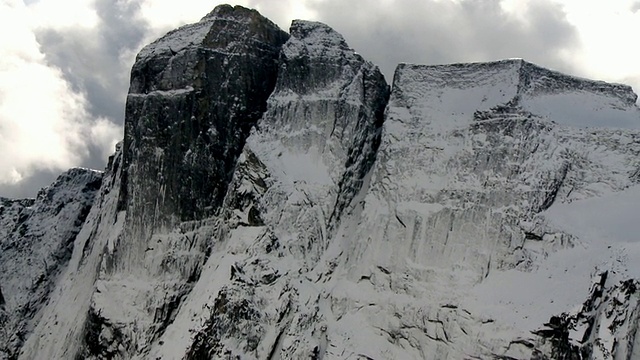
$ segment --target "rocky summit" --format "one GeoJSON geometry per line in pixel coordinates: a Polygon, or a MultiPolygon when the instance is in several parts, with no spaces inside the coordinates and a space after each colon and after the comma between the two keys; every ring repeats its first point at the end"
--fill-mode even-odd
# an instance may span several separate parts
{"type": "Polygon", "coordinates": [[[0,200],[0,359],[623,359],[640,359],[640,222],[640,116],[636,95],[628,86],[572,77],[517,59],[480,63],[437,65],[399,64],[390,87],[376,66],[351,49],[343,37],[324,23],[294,20],[288,34],[254,10],[222,5],[194,24],[175,29],[140,51],[133,67],[126,108],[125,135],[103,173],[82,169],[68,170],[34,199],[0,200]]]}

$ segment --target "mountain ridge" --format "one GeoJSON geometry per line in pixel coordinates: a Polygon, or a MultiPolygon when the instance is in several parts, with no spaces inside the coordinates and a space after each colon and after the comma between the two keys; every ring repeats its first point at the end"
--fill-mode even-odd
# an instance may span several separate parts
{"type": "MultiPolygon", "coordinates": [[[[560,83],[565,83],[572,84],[581,83],[581,86],[566,86],[574,90],[586,88],[592,91],[605,92],[613,95],[621,99],[628,105],[635,104],[638,96],[634,92],[631,86],[620,83],[614,83],[591,79],[565,74],[561,72],[545,68],[520,58],[513,58],[500,60],[480,62],[454,63],[431,65],[404,63],[399,64],[399,68],[411,67],[429,69],[452,69],[452,73],[457,68],[461,73],[463,69],[502,67],[516,67],[519,75],[518,82],[524,86],[530,85],[532,81],[541,78],[555,80],[560,83]]],[[[523,89],[519,88],[518,94],[522,94],[523,89]]]]}

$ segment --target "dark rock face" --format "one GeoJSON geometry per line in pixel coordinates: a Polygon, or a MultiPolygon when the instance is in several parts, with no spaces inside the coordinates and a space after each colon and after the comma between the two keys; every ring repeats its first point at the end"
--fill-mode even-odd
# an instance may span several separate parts
{"type": "Polygon", "coordinates": [[[127,100],[123,157],[123,175],[118,202],[120,210],[127,211],[122,234],[117,236],[104,257],[101,273],[97,282],[100,289],[91,300],[92,321],[98,324],[91,327],[103,333],[119,334],[115,337],[85,336],[85,355],[99,357],[117,350],[118,357],[128,358],[137,353],[137,348],[161,335],[172,322],[177,310],[198,279],[213,242],[218,236],[216,215],[224,199],[238,159],[250,130],[262,116],[267,106],[267,99],[276,84],[280,47],[290,36],[254,10],[224,5],[217,7],[199,22],[171,32],[141,51],[133,68],[130,92],[127,100]],[[128,304],[135,316],[130,316],[113,304],[121,300],[114,296],[119,289],[132,288],[138,299],[128,304]],[[138,280],[133,283],[127,279],[133,275],[138,280]]]}
{"type": "Polygon", "coordinates": [[[264,328],[260,326],[261,316],[259,309],[256,308],[254,303],[251,298],[243,297],[247,294],[241,294],[241,298],[232,299],[234,294],[228,294],[229,290],[223,289],[219,294],[210,310],[210,316],[207,320],[202,330],[195,335],[193,344],[185,356],[186,360],[208,359],[217,358],[223,355],[232,356],[232,352],[226,349],[221,341],[231,333],[243,333],[245,338],[244,347],[241,352],[250,353],[255,351],[261,339],[264,335],[264,328]]]}
{"type": "Polygon", "coordinates": [[[102,179],[102,173],[85,169],[72,169],[59,176],[53,184],[41,190],[35,199],[12,200],[0,199],[0,286],[3,290],[0,294],[0,313],[4,313],[0,322],[0,355],[16,356],[17,352],[31,330],[33,325],[31,321],[47,300],[60,273],[67,265],[72,253],[74,241],[88,214],[102,179]]]}
{"type": "MultiPolygon", "coordinates": [[[[583,360],[590,359],[634,359],[638,356],[640,349],[636,348],[638,325],[640,318],[640,309],[638,289],[640,285],[637,280],[630,279],[611,284],[608,271],[604,271],[598,275],[590,290],[589,296],[579,309],[571,313],[565,313],[551,317],[550,321],[534,333],[540,336],[541,349],[546,349],[551,359],[583,360]]],[[[544,355],[539,355],[541,359],[548,359],[544,355]]]]}
{"type": "Polygon", "coordinates": [[[276,83],[280,48],[289,35],[254,10],[224,5],[218,7],[196,24],[188,25],[169,33],[141,51],[133,68],[130,92],[127,102],[125,128],[123,178],[118,208],[127,210],[125,233],[121,240],[121,247],[128,250],[115,253],[109,259],[108,272],[140,265],[148,249],[158,247],[148,243],[154,234],[169,232],[181,222],[205,219],[215,214],[222,203],[238,157],[251,128],[266,110],[266,102],[276,83]]]}
{"type": "Polygon", "coordinates": [[[141,52],[133,68],[130,94],[127,102],[124,151],[127,180],[123,185],[126,198],[125,202],[133,223],[141,223],[161,227],[181,221],[200,219],[214,214],[223,199],[235,163],[250,129],[261,116],[266,107],[266,101],[276,82],[278,53],[288,35],[255,11],[240,7],[220,6],[196,24],[189,25],[168,34],[141,52]],[[192,36],[189,41],[180,37],[186,34],[192,36]],[[175,50],[173,41],[183,47],[175,50]]]}

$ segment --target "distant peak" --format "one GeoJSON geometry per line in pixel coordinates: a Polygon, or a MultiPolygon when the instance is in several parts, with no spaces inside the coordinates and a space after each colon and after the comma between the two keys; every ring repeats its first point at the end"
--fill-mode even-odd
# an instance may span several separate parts
{"type": "Polygon", "coordinates": [[[290,29],[290,34],[299,38],[303,38],[308,36],[313,33],[321,35],[327,35],[333,37],[338,37],[342,38],[342,36],[332,28],[324,23],[320,22],[305,20],[295,19],[297,20],[293,20],[290,29]]]}

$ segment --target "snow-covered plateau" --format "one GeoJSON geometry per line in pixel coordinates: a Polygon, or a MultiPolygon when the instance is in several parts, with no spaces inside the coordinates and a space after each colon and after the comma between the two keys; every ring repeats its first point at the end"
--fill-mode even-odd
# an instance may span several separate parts
{"type": "Polygon", "coordinates": [[[141,51],[133,67],[126,108],[125,135],[103,173],[72,168],[33,199],[0,199],[0,359],[596,359],[603,360],[640,359],[640,110],[631,87],[569,76],[517,59],[483,63],[436,65],[399,64],[389,87],[379,69],[349,47],[341,35],[323,23],[294,20],[288,34],[254,10],[220,5],[198,23],[177,28],[141,51]]]}

